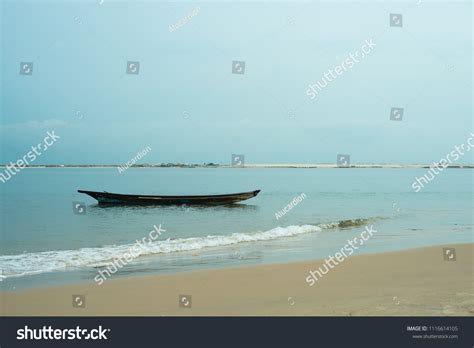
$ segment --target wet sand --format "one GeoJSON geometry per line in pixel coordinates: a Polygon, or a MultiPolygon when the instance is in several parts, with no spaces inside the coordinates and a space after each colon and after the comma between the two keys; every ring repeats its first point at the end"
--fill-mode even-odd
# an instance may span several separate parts
{"type": "Polygon", "coordinates": [[[445,261],[443,255],[443,246],[432,247],[395,252],[365,255],[353,255],[330,271],[310,287],[306,281],[310,270],[315,270],[324,263],[320,260],[283,264],[265,265],[154,276],[110,279],[100,286],[92,281],[80,284],[0,293],[0,315],[65,316],[120,316],[206,316],[217,315],[244,316],[249,315],[266,316],[297,315],[310,316],[390,316],[405,315],[474,316],[473,254],[474,244],[449,245],[455,249],[457,261],[445,261]],[[73,307],[72,295],[85,295],[84,306],[73,307]],[[179,295],[192,296],[186,298],[179,301],[179,295]]]}

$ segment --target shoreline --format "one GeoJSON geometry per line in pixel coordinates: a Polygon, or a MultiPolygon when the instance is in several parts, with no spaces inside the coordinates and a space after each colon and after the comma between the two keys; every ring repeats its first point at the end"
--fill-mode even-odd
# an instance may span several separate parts
{"type": "MultiPolygon", "coordinates": [[[[142,164],[129,166],[127,169],[134,168],[181,168],[185,169],[208,168],[235,168],[239,169],[252,168],[293,168],[300,169],[309,168],[330,169],[334,168],[349,169],[358,169],[362,168],[369,169],[382,169],[386,168],[407,169],[430,169],[433,164],[351,164],[346,166],[342,166],[335,164],[247,164],[238,166],[215,164],[206,165],[194,164],[142,164]]],[[[79,165],[55,165],[28,165],[23,167],[22,169],[35,168],[45,169],[46,168],[59,168],[63,169],[70,168],[119,168],[122,164],[79,165]]],[[[455,165],[448,165],[445,169],[474,169],[474,164],[457,164],[455,165]]],[[[6,168],[11,165],[0,164],[0,168],[6,168]]]]}
{"type": "Polygon", "coordinates": [[[323,264],[324,260],[303,261],[279,264],[272,264],[210,270],[201,270],[152,276],[132,276],[120,279],[110,279],[100,286],[91,282],[20,290],[13,292],[0,292],[0,313],[5,316],[28,315],[61,316],[96,315],[133,315],[144,316],[235,315],[239,316],[254,315],[309,315],[313,316],[328,315],[342,316],[361,315],[474,315],[474,297],[472,285],[474,243],[449,245],[456,249],[456,261],[444,261],[442,253],[443,246],[438,246],[371,254],[354,255],[333,269],[311,287],[305,281],[307,274],[323,264]],[[85,295],[85,308],[72,307],[72,295],[85,295]],[[191,307],[179,306],[179,295],[191,296],[191,307]]]}

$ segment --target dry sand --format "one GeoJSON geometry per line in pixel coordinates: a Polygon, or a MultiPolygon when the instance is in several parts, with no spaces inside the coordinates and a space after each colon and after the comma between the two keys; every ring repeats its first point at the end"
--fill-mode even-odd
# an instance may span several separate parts
{"type": "Polygon", "coordinates": [[[390,315],[448,315],[474,316],[473,271],[473,254],[474,244],[451,245],[456,248],[456,261],[443,261],[442,246],[379,254],[352,256],[329,272],[311,288],[305,281],[309,271],[321,265],[322,261],[316,261],[246,267],[155,276],[108,280],[101,286],[92,283],[0,293],[0,315],[64,315],[68,316],[91,315],[185,316],[200,315],[263,315],[309,315],[313,316],[390,315]],[[86,297],[85,308],[73,308],[72,303],[72,294],[80,294],[86,297]],[[178,305],[179,294],[192,295],[192,306],[184,308],[178,305]]]}

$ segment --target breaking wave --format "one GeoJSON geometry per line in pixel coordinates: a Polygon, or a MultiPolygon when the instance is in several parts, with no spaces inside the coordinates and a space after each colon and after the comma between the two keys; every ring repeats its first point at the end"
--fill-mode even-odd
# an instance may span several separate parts
{"type": "Polygon", "coordinates": [[[210,235],[202,237],[169,239],[140,244],[134,244],[114,245],[90,248],[83,248],[75,250],[62,250],[28,253],[0,256],[0,281],[7,278],[16,277],[59,271],[67,271],[87,267],[98,267],[107,266],[115,260],[122,258],[135,247],[134,257],[140,257],[149,255],[164,254],[187,251],[195,251],[215,247],[227,246],[242,243],[268,241],[295,236],[308,233],[318,233],[324,229],[356,227],[364,224],[369,221],[365,219],[357,219],[353,220],[345,220],[335,223],[312,225],[293,225],[285,227],[278,227],[265,231],[250,233],[234,233],[230,235],[210,235]]]}

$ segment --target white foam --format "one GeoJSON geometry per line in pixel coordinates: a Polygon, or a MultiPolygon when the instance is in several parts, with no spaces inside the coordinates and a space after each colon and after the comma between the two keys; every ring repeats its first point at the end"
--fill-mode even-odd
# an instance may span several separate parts
{"type": "MultiPolygon", "coordinates": [[[[83,248],[76,250],[63,250],[0,256],[0,281],[6,278],[16,277],[58,271],[74,270],[84,267],[96,267],[109,265],[114,259],[123,258],[135,244],[116,245],[93,248],[83,248]]],[[[240,243],[266,241],[309,233],[321,231],[321,227],[312,225],[295,225],[286,227],[277,227],[267,231],[251,233],[234,233],[230,235],[211,235],[204,237],[173,239],[163,240],[141,245],[134,254],[140,256],[198,250],[213,247],[226,246],[240,243]]]]}

